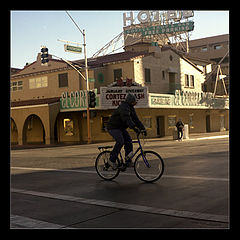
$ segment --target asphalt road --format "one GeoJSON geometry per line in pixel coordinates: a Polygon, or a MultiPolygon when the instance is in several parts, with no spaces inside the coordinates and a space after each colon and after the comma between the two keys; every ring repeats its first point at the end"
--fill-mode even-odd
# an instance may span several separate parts
{"type": "Polygon", "coordinates": [[[150,149],[159,153],[165,161],[165,171],[161,179],[155,183],[149,184],[141,182],[135,175],[133,169],[128,169],[125,173],[121,173],[114,181],[105,181],[100,179],[94,168],[94,162],[98,152],[97,148],[100,144],[67,146],[63,147],[16,150],[11,151],[11,228],[151,228],[229,228],[229,137],[198,140],[187,140],[182,142],[153,140],[145,143],[145,149],[150,149]]]}

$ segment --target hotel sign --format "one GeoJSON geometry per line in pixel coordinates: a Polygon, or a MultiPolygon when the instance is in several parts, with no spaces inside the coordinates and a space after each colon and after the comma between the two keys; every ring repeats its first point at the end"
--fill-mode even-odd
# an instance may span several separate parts
{"type": "Polygon", "coordinates": [[[143,37],[144,36],[159,34],[172,33],[179,32],[192,31],[194,28],[194,23],[193,21],[189,21],[189,22],[180,23],[163,25],[152,26],[142,27],[133,28],[125,30],[124,33],[126,34],[141,33],[143,37]]]}
{"type": "Polygon", "coordinates": [[[172,34],[172,33],[192,31],[194,28],[194,22],[186,19],[194,16],[193,11],[140,11],[135,19],[132,11],[129,14],[123,13],[123,17],[124,33],[127,34],[131,34],[140,33],[143,37],[145,36],[161,34],[172,34]],[[137,19],[139,23],[135,23],[136,19],[137,19]]]}
{"type": "Polygon", "coordinates": [[[136,18],[134,18],[134,16],[133,12],[129,12],[128,16],[127,13],[123,13],[123,24],[125,28],[128,25],[133,25],[135,20],[137,19],[138,20],[140,24],[150,23],[157,22],[165,20],[166,21],[170,20],[179,21],[183,19],[187,19],[191,17],[193,17],[194,13],[192,10],[182,11],[170,10],[172,11],[162,11],[160,14],[160,11],[139,11],[136,18]]]}

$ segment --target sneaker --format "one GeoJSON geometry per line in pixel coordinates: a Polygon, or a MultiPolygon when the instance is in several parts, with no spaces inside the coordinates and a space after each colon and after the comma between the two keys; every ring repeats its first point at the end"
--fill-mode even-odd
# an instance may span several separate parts
{"type": "Polygon", "coordinates": [[[116,163],[117,162],[112,162],[109,158],[108,160],[108,164],[113,168],[111,169],[116,170],[118,166],[116,163]]]}

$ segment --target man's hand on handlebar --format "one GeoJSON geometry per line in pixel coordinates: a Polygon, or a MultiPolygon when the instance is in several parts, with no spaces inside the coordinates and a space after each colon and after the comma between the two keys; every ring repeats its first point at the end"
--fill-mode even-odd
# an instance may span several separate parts
{"type": "Polygon", "coordinates": [[[133,128],[133,129],[138,136],[140,133],[140,129],[139,129],[136,127],[133,128]]]}
{"type": "Polygon", "coordinates": [[[142,130],[141,130],[136,127],[133,128],[133,130],[137,133],[135,134],[140,135],[141,132],[144,136],[147,136],[147,132],[146,129],[142,130]]]}
{"type": "Polygon", "coordinates": [[[145,128],[144,130],[141,130],[141,134],[142,132],[144,136],[147,136],[147,132],[145,128]]]}

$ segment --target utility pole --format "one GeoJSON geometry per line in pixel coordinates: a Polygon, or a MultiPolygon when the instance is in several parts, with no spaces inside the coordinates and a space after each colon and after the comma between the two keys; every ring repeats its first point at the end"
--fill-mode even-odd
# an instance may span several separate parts
{"type": "Polygon", "coordinates": [[[66,12],[75,25],[81,33],[83,36],[83,42],[84,50],[85,66],[86,83],[87,95],[87,121],[88,137],[88,144],[91,143],[91,137],[90,120],[90,115],[88,99],[89,86],[88,77],[88,69],[87,62],[86,45],[86,38],[85,29],[81,30],[69,13],[66,10],[66,12]]]}
{"type": "MultiPolygon", "coordinates": [[[[83,28],[83,38],[84,44],[83,42],[84,49],[85,65],[85,69],[86,81],[87,93],[89,93],[89,89],[88,74],[87,56],[86,49],[86,38],[85,31],[83,28]]],[[[90,119],[90,115],[89,106],[88,97],[87,100],[87,120],[88,136],[88,144],[92,143],[91,142],[91,136],[90,119]]]]}

